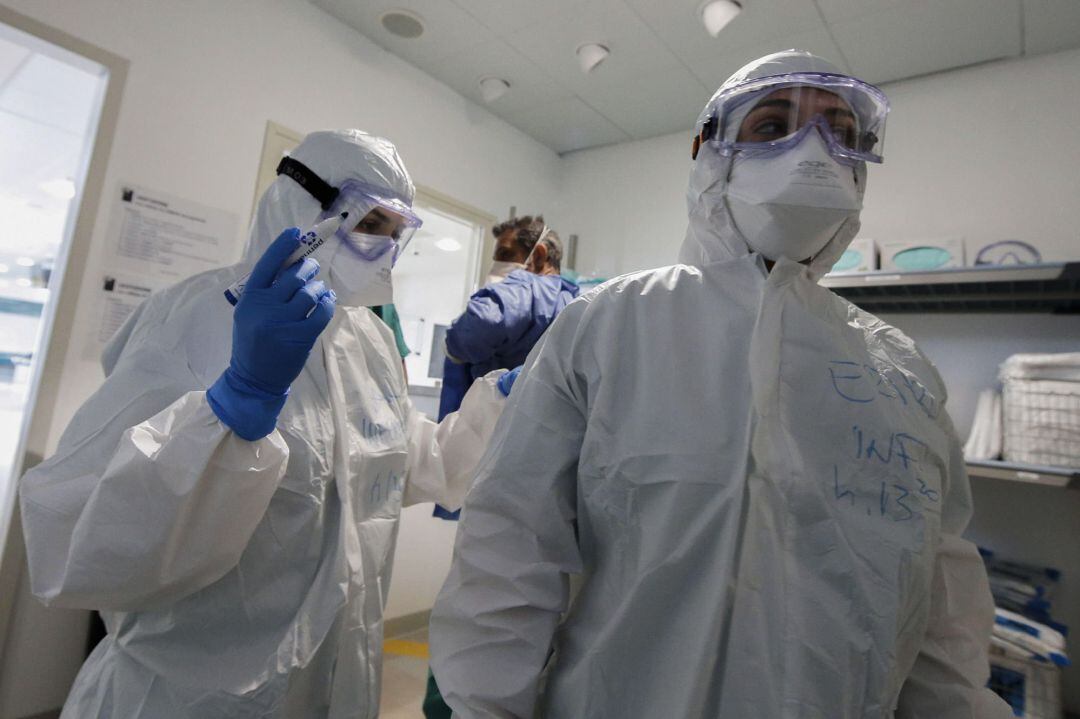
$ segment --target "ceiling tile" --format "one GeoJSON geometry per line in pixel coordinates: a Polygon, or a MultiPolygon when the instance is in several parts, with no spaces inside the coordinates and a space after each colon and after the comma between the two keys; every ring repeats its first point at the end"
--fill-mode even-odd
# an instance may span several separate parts
{"type": "Polygon", "coordinates": [[[848,61],[854,74],[870,82],[881,83],[1016,55],[1021,52],[1020,14],[1016,0],[949,0],[917,0],[885,11],[830,25],[833,35],[848,61]]]}
{"type": "Polygon", "coordinates": [[[510,44],[538,65],[546,69],[554,80],[583,97],[587,97],[595,88],[610,84],[623,84],[642,73],[664,68],[678,67],[680,62],[622,0],[593,0],[571,15],[512,34],[507,38],[510,44]],[[587,75],[580,71],[576,54],[577,47],[586,42],[597,42],[609,48],[612,55],[587,75]]]}
{"type": "Polygon", "coordinates": [[[12,76],[12,75],[30,54],[30,50],[23,46],[0,37],[0,87],[6,84],[12,76]]]}
{"type": "Polygon", "coordinates": [[[1080,47],[1080,3],[1076,0],[1024,0],[1024,19],[1025,41],[1024,47],[1027,54],[1039,54],[1080,47]]]}
{"type": "Polygon", "coordinates": [[[34,119],[0,110],[0,151],[5,159],[0,169],[0,188],[17,195],[36,194],[39,181],[77,176],[77,169],[72,160],[78,158],[82,139],[79,135],[43,124],[34,119]]]}
{"type": "Polygon", "coordinates": [[[445,0],[310,0],[314,4],[367,37],[378,45],[425,70],[436,61],[462,51],[474,45],[495,38],[491,31],[459,6],[445,0]],[[422,18],[425,29],[424,34],[414,39],[399,38],[385,30],[380,21],[382,15],[392,9],[403,9],[414,13],[422,18]]]}
{"type": "Polygon", "coordinates": [[[501,116],[513,125],[560,153],[606,144],[621,142],[632,138],[578,98],[571,98],[541,105],[530,109],[511,112],[501,116]]]}
{"type": "Polygon", "coordinates": [[[749,62],[769,54],[793,48],[807,51],[832,62],[843,71],[849,71],[848,65],[830,34],[822,27],[768,40],[760,41],[756,44],[738,49],[719,49],[713,52],[708,62],[698,62],[693,65],[694,73],[706,86],[716,90],[734,73],[749,62]]]}
{"type": "Polygon", "coordinates": [[[88,80],[91,76],[86,71],[40,53],[35,53],[18,70],[0,90],[0,109],[79,136],[85,132],[98,90],[96,84],[88,80]]]}
{"type": "Polygon", "coordinates": [[[782,39],[813,32],[824,33],[825,28],[814,4],[809,1],[792,2],[783,0],[744,0],[742,12],[715,39],[708,34],[701,21],[699,11],[701,0],[672,0],[662,3],[651,0],[625,0],[673,52],[700,78],[709,78],[707,85],[719,74],[713,66],[719,58],[730,58],[733,54],[745,58],[729,70],[724,76],[764,53],[757,48],[786,49],[782,39]]]}
{"type": "Polygon", "coordinates": [[[743,12],[716,38],[709,37],[700,20],[700,0],[310,0],[373,41],[480,104],[478,79],[489,74],[509,80],[512,90],[485,108],[559,152],[688,129],[713,90],[737,69],[762,55],[794,47],[812,52],[836,63],[841,69],[878,84],[1005,57],[1080,47],[1080,0],[743,0],[743,12]],[[392,8],[408,9],[425,19],[426,33],[415,41],[396,38],[382,28],[379,17],[392,8]],[[613,54],[590,74],[582,74],[575,59],[578,45],[597,41],[610,47],[613,54]]]}
{"type": "Polygon", "coordinates": [[[530,26],[564,17],[580,8],[587,0],[453,0],[456,4],[467,11],[488,28],[499,34],[508,34],[530,26]]]}
{"type": "Polygon", "coordinates": [[[487,107],[496,114],[524,109],[554,100],[571,98],[573,94],[556,83],[534,64],[511,47],[504,40],[493,40],[473,47],[456,55],[451,56],[426,68],[427,72],[469,99],[487,107]],[[490,104],[484,103],[479,90],[479,80],[488,75],[502,78],[511,84],[510,91],[490,104]]]}
{"type": "Polygon", "coordinates": [[[826,23],[833,23],[856,19],[861,17],[894,9],[910,3],[910,0],[814,0],[824,16],[826,23]]]}
{"type": "Polygon", "coordinates": [[[629,84],[610,84],[599,87],[586,98],[589,105],[613,121],[636,140],[683,130],[689,131],[712,93],[686,69],[681,67],[655,71],[641,76],[629,84]]]}

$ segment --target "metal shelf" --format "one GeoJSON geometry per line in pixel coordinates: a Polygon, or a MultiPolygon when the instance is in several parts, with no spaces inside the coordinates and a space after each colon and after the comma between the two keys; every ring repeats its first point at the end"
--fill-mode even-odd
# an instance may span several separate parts
{"type": "Polygon", "coordinates": [[[966,462],[968,476],[1004,480],[1067,489],[1080,489],[1080,469],[1031,465],[989,460],[981,460],[966,462]]]}
{"type": "Polygon", "coordinates": [[[931,313],[936,312],[1025,312],[1080,313],[1080,262],[1020,266],[971,267],[921,272],[895,273],[881,271],[865,273],[840,273],[826,275],[820,283],[869,312],[931,313]]]}

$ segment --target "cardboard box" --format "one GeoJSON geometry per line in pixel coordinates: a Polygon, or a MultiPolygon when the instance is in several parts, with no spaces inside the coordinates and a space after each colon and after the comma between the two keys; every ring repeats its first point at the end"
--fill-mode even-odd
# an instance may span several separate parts
{"type": "Polygon", "coordinates": [[[870,272],[878,269],[878,255],[875,240],[867,238],[855,238],[831,270],[831,273],[851,273],[870,272]]]}
{"type": "Polygon", "coordinates": [[[963,267],[966,263],[965,256],[965,245],[963,237],[945,237],[907,240],[887,240],[879,243],[880,253],[880,266],[882,270],[897,272],[934,270],[963,267]]]}

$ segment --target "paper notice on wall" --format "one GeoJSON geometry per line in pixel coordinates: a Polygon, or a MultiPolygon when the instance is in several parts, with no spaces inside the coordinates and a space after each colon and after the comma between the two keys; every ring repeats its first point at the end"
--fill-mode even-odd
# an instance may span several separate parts
{"type": "Polygon", "coordinates": [[[109,241],[115,262],[111,269],[128,270],[170,284],[202,271],[219,267],[233,260],[238,254],[236,243],[236,216],[229,212],[132,185],[121,185],[110,215],[109,241]]]}
{"type": "Polygon", "coordinates": [[[93,293],[95,318],[88,329],[84,349],[84,358],[96,360],[107,342],[135,308],[152,293],[200,272],[224,266],[234,261],[240,254],[236,214],[131,184],[119,184],[111,207],[105,255],[101,264],[101,274],[93,278],[96,285],[93,293]]]}
{"type": "Polygon", "coordinates": [[[148,284],[136,278],[107,275],[101,278],[100,288],[101,296],[102,320],[97,327],[96,342],[104,346],[142,301],[149,297],[153,290],[148,284]]]}

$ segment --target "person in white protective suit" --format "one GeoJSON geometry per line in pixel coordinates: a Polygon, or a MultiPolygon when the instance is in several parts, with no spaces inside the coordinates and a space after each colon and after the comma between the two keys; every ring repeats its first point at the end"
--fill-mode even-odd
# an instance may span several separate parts
{"type": "Polygon", "coordinates": [[[434,673],[448,703],[459,717],[627,717],[807,719],[984,719],[1011,715],[1005,705],[986,688],[992,608],[984,567],[974,546],[961,538],[973,509],[962,454],[945,409],[946,389],[935,369],[908,337],[817,284],[858,231],[868,161],[880,161],[888,103],[882,93],[804,51],[770,54],[740,70],[719,89],[699,118],[688,195],[689,225],[678,265],[615,278],[567,307],[529,357],[466,499],[450,574],[436,604],[430,628],[434,673]],[[567,578],[578,574],[582,585],[571,603],[567,578]]]}
{"type": "Polygon", "coordinates": [[[458,412],[437,425],[413,409],[390,330],[364,306],[389,301],[391,259],[402,247],[402,221],[410,222],[414,185],[391,142],[357,131],[314,132],[282,163],[281,174],[259,201],[244,260],[236,266],[200,274],[150,297],[118,333],[103,357],[107,380],[76,414],[54,455],[21,480],[21,503],[33,593],[51,606],[101,609],[109,632],[79,673],[62,715],[66,719],[163,719],[373,717],[378,716],[383,620],[401,506],[430,500],[457,507],[504,403],[495,372],[475,384],[458,412]],[[306,227],[343,210],[355,218],[327,243],[320,282],[310,259],[274,274],[299,243],[295,229],[270,242],[287,226],[306,227]],[[255,265],[235,314],[222,293],[255,265]],[[398,229],[384,236],[378,228],[388,222],[398,229]],[[292,376],[274,377],[292,361],[292,376]],[[366,252],[353,258],[354,242],[366,252]]]}

